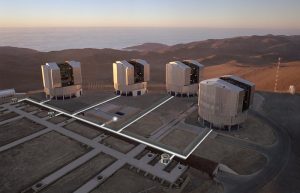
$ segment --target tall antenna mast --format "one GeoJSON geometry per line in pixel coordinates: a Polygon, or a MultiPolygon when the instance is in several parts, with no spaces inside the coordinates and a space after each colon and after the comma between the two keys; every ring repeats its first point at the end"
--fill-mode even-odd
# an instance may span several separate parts
{"type": "Polygon", "coordinates": [[[276,72],[275,79],[274,92],[277,92],[277,88],[279,76],[279,72],[281,63],[281,59],[279,56],[278,61],[276,72]]]}

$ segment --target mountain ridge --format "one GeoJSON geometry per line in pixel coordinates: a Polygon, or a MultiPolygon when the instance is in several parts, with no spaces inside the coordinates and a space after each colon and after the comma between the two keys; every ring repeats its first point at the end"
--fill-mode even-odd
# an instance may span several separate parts
{"type": "MultiPolygon", "coordinates": [[[[278,57],[282,57],[284,63],[296,63],[300,61],[300,36],[278,36],[268,35],[266,36],[250,36],[213,40],[198,41],[185,44],[179,44],[172,46],[164,47],[164,51],[161,51],[156,47],[155,51],[136,51],[138,50],[131,51],[111,49],[96,49],[92,48],[78,49],[70,49],[58,51],[42,52],[26,48],[0,47],[0,89],[13,87],[21,91],[33,90],[42,88],[41,65],[47,62],[59,62],[69,60],[76,60],[81,61],[84,83],[95,82],[102,84],[112,84],[112,63],[118,60],[123,60],[135,58],[141,58],[147,60],[151,65],[151,83],[156,84],[164,84],[165,78],[165,64],[170,61],[186,59],[192,59],[197,60],[206,66],[219,65],[227,64],[232,62],[239,66],[250,68],[253,66],[273,66],[277,63],[278,57]]],[[[271,90],[271,86],[262,89],[271,90]]],[[[297,69],[293,64],[293,70],[297,69]]],[[[222,66],[222,72],[224,72],[224,66],[222,66]]],[[[227,66],[227,68],[232,68],[232,66],[227,66]]]]}

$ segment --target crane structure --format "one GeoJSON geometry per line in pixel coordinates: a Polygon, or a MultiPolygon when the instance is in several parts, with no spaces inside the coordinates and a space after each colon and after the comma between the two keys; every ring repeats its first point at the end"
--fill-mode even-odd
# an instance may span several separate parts
{"type": "Polygon", "coordinates": [[[275,80],[274,87],[274,92],[277,92],[277,89],[279,77],[279,72],[281,64],[281,59],[279,56],[276,70],[275,80]]]}

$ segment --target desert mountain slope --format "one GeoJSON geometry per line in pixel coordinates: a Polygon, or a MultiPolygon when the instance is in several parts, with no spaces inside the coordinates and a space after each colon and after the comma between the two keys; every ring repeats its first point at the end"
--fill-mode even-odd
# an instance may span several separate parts
{"type": "Polygon", "coordinates": [[[133,51],[149,52],[151,51],[158,52],[162,52],[167,50],[171,47],[169,46],[164,44],[156,43],[146,43],[139,45],[135,46],[131,46],[131,47],[124,48],[124,50],[133,51]]]}
{"type": "Polygon", "coordinates": [[[177,55],[174,57],[183,58],[193,58],[198,57],[202,62],[210,65],[214,64],[218,64],[221,62],[227,62],[231,60],[236,60],[237,62],[251,64],[261,64],[272,63],[276,61],[278,57],[284,58],[287,62],[300,60],[300,56],[299,52],[300,48],[300,36],[279,36],[268,35],[264,36],[250,36],[222,39],[210,39],[210,40],[194,42],[186,44],[180,44],[161,49],[151,49],[152,46],[146,44],[134,47],[136,51],[144,52],[145,50],[155,52],[164,52],[164,55],[177,55]]]}
{"type": "MultiPolygon", "coordinates": [[[[221,75],[232,74],[238,75],[242,77],[255,83],[257,90],[270,91],[274,91],[275,78],[277,67],[276,65],[255,66],[253,65],[249,66],[243,65],[238,64],[234,62],[229,63],[206,67],[204,71],[204,75],[205,79],[221,76],[221,75]]],[[[290,62],[288,63],[283,63],[279,71],[278,83],[277,90],[281,92],[287,92],[290,85],[294,85],[298,89],[298,93],[300,89],[300,62],[290,62]]]]}
{"type": "Polygon", "coordinates": [[[251,80],[260,84],[261,80],[258,74],[263,73],[264,81],[270,81],[267,85],[262,84],[258,89],[268,90],[272,90],[273,86],[271,83],[274,79],[274,66],[278,57],[282,57],[284,63],[288,63],[283,69],[291,69],[286,71],[284,88],[287,88],[289,84],[295,84],[300,82],[300,62],[300,36],[259,36],[241,37],[218,40],[209,40],[176,45],[167,47],[162,51],[149,50],[145,51],[127,51],[108,49],[75,49],[47,52],[40,52],[24,48],[0,47],[0,89],[15,87],[19,92],[31,90],[42,89],[41,65],[47,62],[57,61],[76,60],[80,61],[82,65],[84,84],[94,83],[112,85],[112,63],[117,60],[121,60],[135,58],[141,58],[147,60],[151,65],[151,84],[164,84],[165,78],[165,65],[168,61],[183,59],[195,59],[208,66],[207,70],[212,71],[207,74],[208,77],[231,73],[241,75],[247,75],[249,69],[253,69],[259,67],[270,68],[269,71],[263,70],[256,70],[252,72],[255,76],[251,76],[251,80]],[[238,66],[239,71],[235,71],[238,66]]]}

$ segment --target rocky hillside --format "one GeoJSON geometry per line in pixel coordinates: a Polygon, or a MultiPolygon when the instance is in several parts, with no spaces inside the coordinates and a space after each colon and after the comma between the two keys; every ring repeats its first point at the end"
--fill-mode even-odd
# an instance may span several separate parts
{"type": "MultiPolygon", "coordinates": [[[[209,40],[171,46],[166,46],[159,44],[145,44],[134,48],[133,51],[106,49],[77,49],[47,52],[40,52],[33,50],[22,48],[0,47],[0,89],[15,87],[19,91],[37,90],[42,88],[41,65],[47,62],[56,61],[77,60],[81,62],[83,71],[84,83],[87,84],[95,82],[99,84],[112,84],[112,63],[117,60],[136,58],[146,59],[151,65],[151,84],[164,84],[165,76],[165,65],[168,61],[184,59],[195,59],[207,66],[218,65],[210,69],[218,73],[212,73],[218,75],[222,72],[231,72],[230,68],[232,65],[243,66],[244,70],[255,67],[269,66],[272,67],[279,57],[282,57],[284,63],[293,63],[293,77],[295,71],[300,73],[300,67],[299,63],[300,59],[300,36],[275,36],[269,35],[267,36],[254,36],[215,40],[209,40]],[[228,71],[223,69],[227,67],[228,71]]],[[[269,81],[274,80],[274,74],[272,69],[268,74],[265,70],[263,75],[270,79],[269,81]]],[[[268,90],[272,90],[271,84],[267,84],[270,85],[259,89],[268,90]]],[[[287,81],[289,85],[296,78],[300,83],[300,76],[294,77],[292,81],[287,81]]],[[[243,70],[236,74],[243,76],[243,70]]],[[[261,73],[258,69],[255,73],[261,73]]],[[[254,82],[261,80],[253,80],[254,82]]],[[[284,84],[284,88],[288,86],[284,84]]]]}

